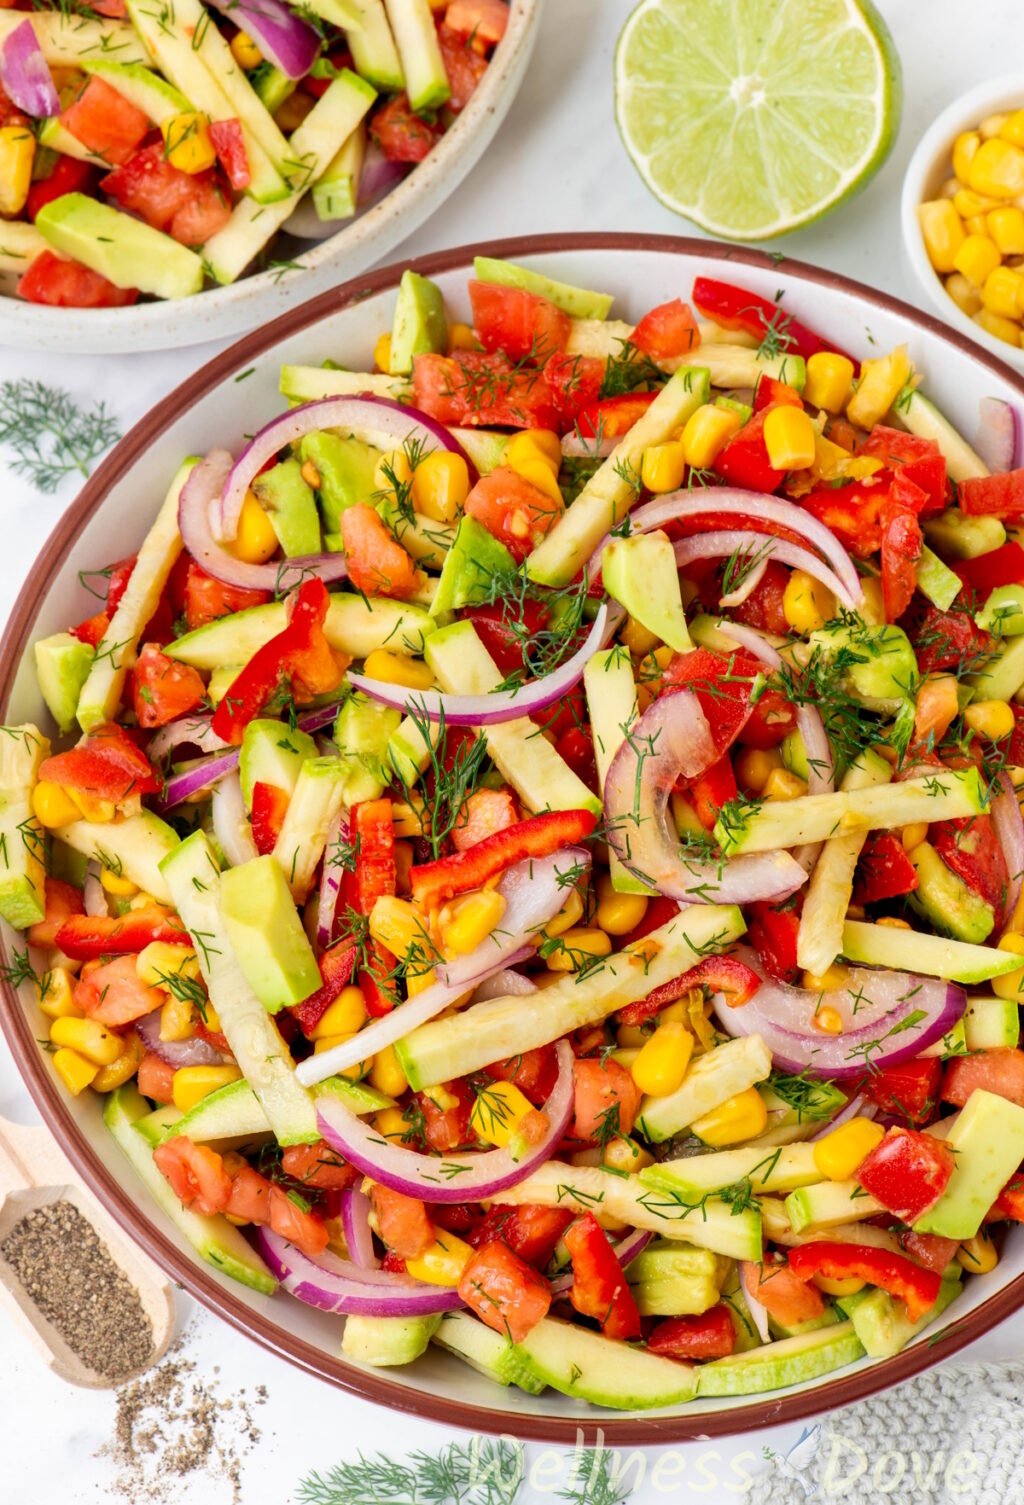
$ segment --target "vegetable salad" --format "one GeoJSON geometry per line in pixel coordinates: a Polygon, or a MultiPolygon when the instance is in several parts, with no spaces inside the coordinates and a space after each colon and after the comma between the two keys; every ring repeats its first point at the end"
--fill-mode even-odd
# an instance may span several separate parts
{"type": "Polygon", "coordinates": [[[34,986],[54,1071],[70,1093],[96,1092],[127,1164],[199,1253],[226,1275],[345,1317],[343,1351],[362,1364],[411,1363],[435,1342],[498,1382],[629,1410],[781,1388],[902,1347],[996,1265],[1006,1223],[1024,1219],[1024,1063],[1018,1013],[1024,979],[1024,828],[1015,788],[1024,764],[1024,551],[1013,530],[1024,506],[1013,413],[987,401],[973,448],[930,402],[905,347],[858,359],[775,301],[709,277],[632,323],[613,318],[611,297],[480,257],[458,322],[436,285],[407,270],[371,371],[287,365],[280,375],[287,406],[235,454],[217,448],[179,468],[138,553],[85,577],[97,612],[34,646],[51,727],[7,726],[0,741],[0,913],[24,938],[8,950],[8,980],[34,986]]]}
{"type": "Polygon", "coordinates": [[[315,0],[294,8],[281,0],[177,0],[161,9],[133,0],[101,0],[94,8],[19,4],[0,15],[0,266],[6,290],[34,303],[79,308],[120,307],[144,298],[175,299],[235,281],[251,269],[284,273],[301,267],[279,232],[323,239],[395,187],[435,146],[469,102],[508,26],[507,0],[315,0]]]}

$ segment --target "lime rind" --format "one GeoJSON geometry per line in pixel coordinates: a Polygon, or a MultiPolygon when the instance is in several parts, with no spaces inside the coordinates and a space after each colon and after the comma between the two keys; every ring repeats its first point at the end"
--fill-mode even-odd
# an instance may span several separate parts
{"type": "Polygon", "coordinates": [[[615,61],[616,118],[626,149],[645,182],[662,202],[712,235],[735,240],[769,240],[812,222],[860,190],[884,162],[896,140],[901,110],[901,65],[884,22],[869,0],[641,0],[622,30],[615,61]]]}

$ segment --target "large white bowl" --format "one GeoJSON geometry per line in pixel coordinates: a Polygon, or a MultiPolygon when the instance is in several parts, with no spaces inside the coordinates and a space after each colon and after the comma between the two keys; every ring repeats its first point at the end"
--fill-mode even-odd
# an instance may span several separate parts
{"type": "Polygon", "coordinates": [[[912,155],[906,171],[901,196],[901,237],[904,259],[927,300],[942,320],[1019,370],[1024,371],[1024,348],[1017,349],[989,333],[963,312],[946,291],[941,278],[932,267],[926,252],[917,213],[919,203],[937,197],[944,181],[952,175],[951,154],[954,141],[961,132],[975,129],[980,121],[993,114],[1024,108],[1024,72],[985,81],[950,104],[925,132],[912,155]]]}
{"type": "Polygon", "coordinates": [[[0,343],[23,349],[44,349],[73,353],[133,352],[186,346],[233,336],[263,326],[287,310],[378,262],[433,215],[476,164],[500,127],[523,80],[540,22],[541,0],[512,0],[508,29],[470,103],[428,157],[376,206],[325,240],[296,242],[295,256],[303,270],[260,272],[185,299],[148,302],[117,309],[51,308],[0,295],[0,343]]]}
{"type": "MultiPolygon", "coordinates": [[[[457,1426],[573,1444],[579,1426],[591,1443],[599,1426],[610,1445],[664,1442],[763,1427],[850,1403],[944,1359],[1016,1309],[1024,1298],[1024,1228],[1010,1231],[999,1266],[983,1277],[972,1277],[951,1313],[896,1357],[858,1364],[788,1390],[631,1416],[596,1409],[549,1392],[538,1397],[500,1388],[436,1350],[408,1368],[374,1372],[339,1357],[340,1321],[281,1295],[269,1299],[249,1292],[201,1262],[163,1214],[144,1196],[101,1121],[101,1102],[89,1092],[70,1100],[39,1043],[46,1025],[29,994],[18,1000],[6,985],[0,989],[0,1022],[30,1092],[75,1165],[116,1218],[175,1279],[234,1326],[311,1373],[372,1400],[457,1426]]],[[[389,327],[400,268],[392,266],[313,301],[221,355],[168,397],[117,446],[61,520],[27,579],[0,648],[0,721],[47,721],[32,667],[31,642],[91,613],[93,606],[78,573],[121,557],[142,539],[181,457],[217,446],[237,448],[256,427],[281,410],[277,375],[282,362],[317,363],[329,357],[357,369],[370,361],[376,336],[389,327]]],[[[677,238],[631,235],[549,236],[456,250],[415,262],[415,268],[439,281],[452,311],[467,316],[466,281],[475,251],[521,261],[564,280],[616,294],[618,315],[634,319],[655,303],[689,294],[694,276],[703,273],[734,281],[769,298],[783,288],[788,311],[863,357],[905,341],[930,397],[970,436],[982,396],[1024,403],[1024,381],[966,339],[892,298],[826,272],[745,249],[677,238]]],[[[17,939],[8,931],[3,940],[8,956],[17,939]]]]}

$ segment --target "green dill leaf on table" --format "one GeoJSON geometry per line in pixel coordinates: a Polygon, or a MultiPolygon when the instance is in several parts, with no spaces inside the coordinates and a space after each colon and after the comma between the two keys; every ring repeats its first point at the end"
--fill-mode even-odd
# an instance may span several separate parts
{"type": "Polygon", "coordinates": [[[299,1482],[295,1496],[300,1505],[515,1505],[523,1478],[524,1463],[522,1449],[507,1441],[473,1438],[468,1444],[452,1443],[436,1453],[418,1451],[396,1461],[381,1453],[368,1458],[359,1453],[357,1461],[333,1465],[324,1475],[313,1471],[299,1482]]]}
{"type": "Polygon", "coordinates": [[[121,435],[120,425],[101,399],[88,406],[79,405],[66,390],[39,381],[23,378],[0,383],[0,443],[12,450],[15,458],[9,462],[11,471],[27,478],[41,493],[52,494],[67,476],[77,471],[84,477],[88,476],[93,464],[121,435]]]}

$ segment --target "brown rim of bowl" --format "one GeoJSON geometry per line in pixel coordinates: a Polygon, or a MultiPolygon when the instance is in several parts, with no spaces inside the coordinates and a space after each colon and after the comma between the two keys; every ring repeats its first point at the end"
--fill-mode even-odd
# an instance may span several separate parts
{"type": "MultiPolygon", "coordinates": [[[[594,1445],[600,1435],[609,1446],[667,1443],[733,1435],[806,1418],[855,1402],[912,1376],[955,1353],[1013,1313],[1024,1303],[1024,1275],[1019,1276],[965,1318],[941,1328],[931,1340],[865,1368],[798,1393],[767,1395],[739,1408],[649,1417],[595,1411],[593,1418],[545,1417],[465,1403],[399,1385],[382,1373],[360,1371],[290,1334],[216,1284],[201,1265],[182,1254],[142,1212],[126,1189],[109,1174],[67,1110],[56,1080],[47,1069],[15,990],[2,982],[0,1022],[21,1075],[42,1116],[80,1174],[105,1207],[165,1271],[201,1303],[274,1354],[360,1398],[441,1423],[482,1433],[510,1432],[525,1440],[594,1445]]],[[[87,482],[51,534],[26,578],[0,643],[0,717],[6,712],[16,670],[31,639],[36,606],[46,595],[64,555],[113,484],[127,473],[163,427],[277,342],[373,294],[396,285],[407,264],[426,277],[470,265],[475,253],[509,258],[571,250],[678,253],[738,267],[774,268],[809,284],[840,290],[901,317],[934,335],[1010,384],[1024,401],[1024,378],[972,341],[898,299],[822,269],[737,246],[676,236],[590,232],[528,236],[456,248],[383,268],[324,293],[237,342],[168,395],[128,432],[87,482]]]]}

